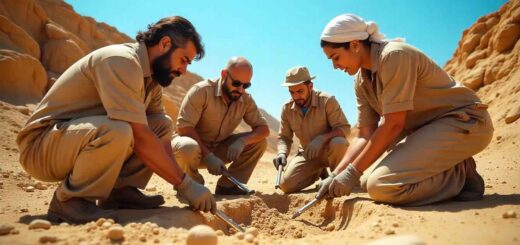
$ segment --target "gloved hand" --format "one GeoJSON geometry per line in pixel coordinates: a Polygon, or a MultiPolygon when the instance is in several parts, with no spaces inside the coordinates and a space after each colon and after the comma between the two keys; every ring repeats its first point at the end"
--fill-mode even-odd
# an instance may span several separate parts
{"type": "Polygon", "coordinates": [[[245,140],[241,137],[240,137],[233,143],[228,147],[227,156],[227,158],[231,161],[235,161],[239,157],[243,150],[246,145],[246,144],[245,140]]]}
{"type": "Polygon", "coordinates": [[[176,187],[178,192],[189,201],[190,207],[194,210],[199,210],[205,212],[212,211],[210,212],[214,214],[216,212],[217,208],[216,202],[211,192],[204,186],[192,180],[190,176],[186,175],[181,183],[181,184],[176,187]]]}
{"type": "Polygon", "coordinates": [[[222,175],[222,169],[226,169],[225,164],[221,159],[216,156],[211,152],[205,156],[202,160],[202,161],[207,167],[209,173],[213,175],[222,175]]]}
{"type": "Polygon", "coordinates": [[[278,167],[279,165],[286,166],[287,162],[287,158],[285,154],[281,153],[279,154],[278,154],[276,158],[273,159],[273,163],[274,163],[276,169],[278,169],[278,167]]]}
{"type": "Polygon", "coordinates": [[[344,196],[345,195],[349,195],[354,187],[360,185],[360,178],[362,174],[350,163],[345,170],[344,170],[333,179],[329,187],[329,192],[331,196],[336,197],[344,196]]]}
{"type": "Polygon", "coordinates": [[[325,137],[322,135],[318,135],[320,136],[315,137],[306,147],[304,151],[304,157],[308,160],[314,159],[314,158],[318,157],[319,152],[323,146],[325,142],[325,137]]]}
{"type": "Polygon", "coordinates": [[[320,184],[320,188],[316,197],[317,199],[326,198],[331,196],[329,193],[329,187],[333,180],[336,175],[333,173],[331,173],[327,178],[322,180],[320,184]]]}

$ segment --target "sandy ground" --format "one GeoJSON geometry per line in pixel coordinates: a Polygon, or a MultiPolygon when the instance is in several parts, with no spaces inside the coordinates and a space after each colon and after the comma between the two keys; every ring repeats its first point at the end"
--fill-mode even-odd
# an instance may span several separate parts
{"type": "MultiPolygon", "coordinates": [[[[520,167],[520,120],[511,124],[499,123],[492,143],[487,149],[476,157],[478,169],[486,181],[486,194],[482,201],[464,203],[451,201],[420,207],[395,207],[370,201],[366,193],[357,192],[348,197],[338,198],[331,201],[322,201],[294,221],[290,218],[294,211],[314,197],[314,185],[299,194],[285,195],[274,189],[275,170],[270,161],[274,155],[266,152],[248,185],[257,192],[252,196],[218,197],[219,208],[244,227],[257,227],[261,233],[254,242],[261,244],[364,244],[383,237],[413,234],[430,244],[520,244],[520,222],[518,218],[503,218],[503,214],[510,211],[520,214],[520,167]]],[[[15,140],[16,134],[27,118],[26,111],[0,101],[0,223],[15,226],[10,234],[0,236],[0,244],[36,244],[43,237],[55,238],[59,244],[108,244],[112,242],[106,237],[107,229],[94,223],[81,225],[53,224],[50,229],[29,229],[28,225],[32,220],[45,217],[47,206],[57,185],[53,183],[39,183],[27,176],[19,164],[15,140]],[[25,190],[28,185],[38,186],[36,190],[29,192],[25,190]]],[[[212,215],[193,212],[177,199],[171,185],[154,175],[146,192],[164,195],[167,201],[163,207],[155,210],[120,210],[120,223],[125,229],[125,239],[120,244],[184,244],[188,229],[198,224],[207,224],[218,230],[222,230],[224,235],[219,236],[219,243],[224,244],[248,243],[237,236],[224,222],[212,215]]],[[[202,171],[211,190],[215,188],[216,178],[202,171]]]]}

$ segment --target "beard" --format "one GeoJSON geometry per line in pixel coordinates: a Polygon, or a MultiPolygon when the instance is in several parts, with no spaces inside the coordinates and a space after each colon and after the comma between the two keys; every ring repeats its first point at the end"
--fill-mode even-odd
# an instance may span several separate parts
{"type": "Polygon", "coordinates": [[[302,107],[306,104],[306,100],[302,99],[297,99],[299,100],[295,100],[295,102],[298,106],[302,107]]]}
{"type": "Polygon", "coordinates": [[[240,100],[240,98],[242,94],[239,92],[235,91],[231,91],[228,87],[229,86],[224,85],[223,88],[224,93],[233,101],[237,101],[239,98],[240,100]]]}
{"type": "Polygon", "coordinates": [[[182,74],[178,71],[171,71],[171,66],[170,57],[174,50],[174,48],[170,48],[170,50],[166,53],[156,58],[152,63],[152,78],[157,82],[163,87],[165,87],[169,86],[174,78],[179,76],[182,74]]]}

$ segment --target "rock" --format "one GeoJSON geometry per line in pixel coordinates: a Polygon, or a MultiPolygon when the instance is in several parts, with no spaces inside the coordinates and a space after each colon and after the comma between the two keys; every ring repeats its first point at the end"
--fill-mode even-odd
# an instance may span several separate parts
{"type": "Polygon", "coordinates": [[[517,218],[516,212],[512,210],[510,210],[502,214],[502,218],[506,219],[513,218],[517,218]]]}
{"type": "Polygon", "coordinates": [[[26,192],[34,192],[35,188],[32,186],[27,186],[25,189],[26,192]]]}
{"type": "Polygon", "coordinates": [[[257,237],[259,234],[259,230],[255,227],[251,227],[247,229],[246,229],[245,233],[247,234],[251,234],[255,237],[257,237]]]}
{"type": "Polygon", "coordinates": [[[478,33],[473,33],[469,35],[462,44],[461,49],[463,52],[472,53],[476,46],[479,45],[482,34],[478,33]]]}
{"type": "Polygon", "coordinates": [[[49,221],[41,219],[36,219],[32,221],[31,221],[29,225],[29,229],[50,229],[51,227],[51,223],[49,221]]]}
{"type": "Polygon", "coordinates": [[[2,74],[2,79],[0,79],[0,98],[4,101],[14,104],[31,103],[37,103],[42,99],[47,87],[47,74],[44,68],[37,59],[29,55],[10,50],[0,49],[0,74],[2,74]]]}
{"type": "Polygon", "coordinates": [[[9,224],[1,224],[0,227],[0,235],[6,235],[10,233],[14,228],[15,227],[9,224]]]}
{"type": "Polygon", "coordinates": [[[469,55],[466,61],[466,68],[470,68],[470,69],[474,67],[477,61],[486,57],[487,57],[487,55],[486,50],[481,50],[473,52],[469,55]]]}
{"type": "Polygon", "coordinates": [[[45,243],[49,242],[50,243],[54,243],[58,241],[57,237],[56,236],[48,235],[44,235],[40,237],[39,240],[40,243],[45,243]]]}
{"type": "Polygon", "coordinates": [[[217,230],[216,233],[217,236],[221,236],[225,235],[223,231],[221,230],[217,230]]]}
{"type": "Polygon", "coordinates": [[[417,236],[413,235],[401,235],[399,236],[395,236],[385,237],[371,242],[366,245],[425,245],[426,243],[424,240],[417,236]]]}
{"type": "Polygon", "coordinates": [[[40,59],[40,49],[38,43],[24,30],[21,27],[14,23],[3,15],[0,15],[0,48],[13,50],[18,52],[30,55],[36,59],[40,59]]]}
{"type": "Polygon", "coordinates": [[[218,241],[218,239],[215,231],[210,227],[206,225],[199,225],[192,227],[188,232],[187,240],[186,241],[186,245],[216,245],[218,241]]]}
{"type": "Polygon", "coordinates": [[[514,122],[520,118],[520,105],[514,109],[510,111],[507,115],[505,119],[506,124],[509,124],[514,122]]]}
{"type": "Polygon", "coordinates": [[[153,192],[155,192],[157,189],[155,185],[153,185],[151,186],[146,188],[146,191],[153,192]]]}
{"type": "Polygon", "coordinates": [[[469,72],[462,81],[464,85],[476,91],[477,90],[483,85],[483,81],[485,69],[481,67],[480,68],[476,68],[469,72]]]}
{"type": "Polygon", "coordinates": [[[395,231],[391,229],[390,229],[386,231],[385,232],[386,235],[391,235],[395,234],[395,231]]]}
{"type": "Polygon", "coordinates": [[[59,40],[51,39],[46,42],[43,47],[42,58],[42,64],[50,71],[57,73],[62,73],[75,62],[85,55],[83,51],[78,45],[78,44],[71,39],[65,39],[59,40]]]}
{"type": "Polygon", "coordinates": [[[326,231],[334,231],[335,227],[335,225],[333,223],[329,223],[325,228],[326,231]]]}
{"type": "Polygon", "coordinates": [[[35,189],[42,190],[46,190],[47,188],[47,186],[40,182],[37,182],[34,186],[35,189]]]}
{"type": "Polygon", "coordinates": [[[245,241],[250,242],[248,243],[253,243],[255,238],[256,237],[252,234],[249,233],[245,235],[245,241]]]}
{"type": "Polygon", "coordinates": [[[96,225],[98,226],[102,226],[103,224],[106,220],[105,218],[100,218],[96,221],[96,225]]]}
{"type": "Polygon", "coordinates": [[[503,26],[499,30],[495,37],[494,42],[493,48],[497,51],[499,52],[503,52],[508,50],[512,48],[517,42],[520,37],[520,25],[516,23],[510,23],[503,26]]]}
{"type": "Polygon", "coordinates": [[[240,240],[243,240],[245,236],[246,235],[242,232],[239,232],[234,235],[240,240]]]}
{"type": "Polygon", "coordinates": [[[124,239],[124,231],[123,227],[117,226],[113,226],[108,229],[107,237],[112,241],[120,241],[124,239]]]}
{"type": "Polygon", "coordinates": [[[391,226],[395,227],[399,227],[399,223],[395,222],[391,224],[393,225],[391,226]]]}

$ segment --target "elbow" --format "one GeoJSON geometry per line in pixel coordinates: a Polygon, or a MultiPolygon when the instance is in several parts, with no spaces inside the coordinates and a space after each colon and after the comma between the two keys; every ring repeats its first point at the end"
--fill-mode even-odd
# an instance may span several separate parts
{"type": "Polygon", "coordinates": [[[268,137],[270,132],[268,126],[264,125],[262,126],[260,126],[256,128],[255,129],[262,138],[266,138],[268,137]]]}

